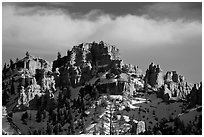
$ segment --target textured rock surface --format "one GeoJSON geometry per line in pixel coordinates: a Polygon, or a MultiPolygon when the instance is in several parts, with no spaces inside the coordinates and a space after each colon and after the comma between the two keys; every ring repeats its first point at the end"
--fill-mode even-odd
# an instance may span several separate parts
{"type": "Polygon", "coordinates": [[[57,68],[59,68],[60,75],[59,78],[62,82],[55,82],[58,83],[62,83],[60,86],[70,85],[74,87],[78,86],[85,83],[85,82],[89,80],[95,75],[100,72],[104,72],[111,68],[116,64],[119,64],[120,62],[119,50],[114,46],[113,45],[109,45],[101,41],[101,42],[97,43],[93,42],[94,43],[83,43],[77,46],[74,46],[71,51],[68,51],[67,56],[65,56],[54,61],[52,70],[54,70],[57,68]]]}
{"type": "Polygon", "coordinates": [[[175,71],[168,71],[165,76],[164,79],[165,83],[165,87],[164,92],[166,92],[166,90],[170,90],[172,92],[168,92],[168,93],[170,97],[171,100],[171,98],[175,100],[175,99],[179,100],[178,99],[186,100],[188,95],[189,95],[191,90],[192,90],[192,84],[191,84],[187,82],[185,82],[184,76],[177,74],[177,72],[175,71]]]}
{"type": "Polygon", "coordinates": [[[156,64],[152,63],[149,65],[149,67],[146,72],[145,78],[146,84],[148,84],[153,87],[160,88],[163,84],[164,86],[164,83],[163,74],[161,69],[159,65],[154,65],[156,64]]]}
{"type": "Polygon", "coordinates": [[[177,72],[175,71],[168,71],[165,76],[165,81],[166,83],[170,82],[174,82],[179,83],[180,82],[184,82],[185,80],[184,76],[177,74],[177,72]]]}
{"type": "Polygon", "coordinates": [[[52,76],[47,74],[50,73],[52,65],[44,59],[32,56],[31,56],[27,54],[24,58],[16,62],[5,71],[5,78],[4,76],[2,83],[3,87],[3,95],[5,95],[5,98],[10,98],[8,97],[14,94],[15,95],[19,95],[16,107],[25,106],[25,107],[29,107],[29,101],[33,99],[35,95],[39,95],[40,96],[46,89],[46,88],[50,89],[50,87],[54,87],[53,84],[55,83],[53,77],[50,77],[52,76]]]}
{"type": "MultiPolygon", "coordinates": [[[[184,77],[175,71],[169,71],[164,75],[159,65],[151,63],[144,76],[138,66],[130,64],[124,64],[119,55],[119,50],[114,46],[101,42],[97,43],[86,43],[80,44],[67,51],[67,55],[63,57],[58,52],[58,57],[52,64],[40,58],[33,57],[28,54],[23,59],[18,61],[7,68],[3,69],[2,94],[3,105],[6,106],[8,112],[14,112],[14,116],[19,113],[24,114],[25,111],[30,110],[35,111],[36,115],[31,117],[34,121],[28,121],[33,123],[37,117],[38,125],[44,124],[45,129],[39,128],[35,129],[49,134],[62,132],[66,134],[85,134],[88,132],[94,134],[98,134],[100,128],[105,129],[103,124],[104,120],[111,127],[105,127],[110,132],[99,134],[121,134],[113,130],[112,124],[116,128],[118,123],[125,134],[147,134],[147,130],[162,123],[162,117],[172,121],[175,117],[184,112],[189,108],[202,107],[202,83],[193,85],[185,81],[184,77]],[[45,121],[49,125],[54,129],[47,133],[45,121]],[[71,130],[69,131],[56,130],[60,124],[61,128],[71,130]],[[123,123],[118,122],[118,117],[123,115],[123,123]],[[104,114],[106,119],[100,119],[104,114]],[[48,118],[44,118],[42,123],[42,116],[48,118]],[[93,131],[88,130],[93,128],[93,131]]],[[[23,132],[25,127],[27,130],[26,135],[29,130],[24,120],[24,125],[23,132]]],[[[156,132],[156,134],[162,134],[162,128],[156,132]]],[[[19,126],[23,122],[15,121],[19,126]]]]}

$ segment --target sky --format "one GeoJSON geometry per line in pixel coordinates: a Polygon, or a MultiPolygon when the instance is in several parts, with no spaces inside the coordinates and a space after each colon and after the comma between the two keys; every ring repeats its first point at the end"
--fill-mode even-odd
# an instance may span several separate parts
{"type": "Polygon", "coordinates": [[[121,56],[125,63],[137,65],[145,72],[151,62],[160,65],[164,73],[175,70],[180,74],[185,76],[186,80],[190,82],[195,83],[202,81],[202,2],[196,2],[192,3],[186,2],[176,2],[172,3],[162,2],[103,2],[80,2],[74,3],[50,2],[44,3],[40,2],[18,3],[8,3],[2,2],[2,63],[9,62],[10,59],[23,58],[27,50],[32,55],[41,57],[51,62],[56,59],[58,50],[62,55],[66,55],[66,51],[76,45],[83,43],[104,41],[119,48],[121,56]]]}

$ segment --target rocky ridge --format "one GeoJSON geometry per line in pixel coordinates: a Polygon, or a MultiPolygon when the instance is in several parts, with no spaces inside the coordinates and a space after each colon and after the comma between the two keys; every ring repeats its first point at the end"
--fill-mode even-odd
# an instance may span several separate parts
{"type": "MultiPolygon", "coordinates": [[[[125,110],[129,108],[134,109],[138,109],[132,103],[135,96],[154,94],[168,103],[173,100],[176,101],[180,100],[190,102],[187,107],[192,108],[198,105],[202,105],[202,83],[193,85],[185,81],[184,76],[180,75],[175,71],[168,71],[165,76],[160,66],[153,63],[150,64],[144,75],[138,66],[130,64],[124,64],[123,60],[120,57],[119,50],[114,45],[110,45],[101,41],[102,42],[83,43],[73,47],[72,49],[67,51],[67,55],[62,58],[60,53],[58,53],[58,58],[51,63],[41,58],[32,56],[27,53],[25,57],[22,59],[10,64],[10,66],[3,69],[2,78],[2,87],[3,105],[7,107],[7,112],[13,112],[21,110],[35,109],[42,113],[46,110],[48,112],[57,108],[57,112],[62,109],[71,111],[69,107],[76,107],[81,112],[87,112],[84,110],[89,110],[88,104],[93,103],[99,99],[97,98],[104,94],[111,95],[119,95],[123,96],[123,99],[125,110]],[[86,108],[81,108],[76,104],[87,104],[86,108]],[[63,98],[64,103],[60,103],[60,102],[63,98]]],[[[134,134],[139,134],[140,131],[145,131],[145,129],[140,129],[137,133],[132,127],[134,125],[134,121],[132,124],[128,123],[127,127],[128,131],[133,130],[134,134]]],[[[111,134],[111,130],[109,126],[109,132],[106,134],[111,134]]],[[[104,109],[109,109],[110,107],[105,106],[104,109]]],[[[97,129],[92,129],[91,133],[97,129]]],[[[144,102],[148,102],[147,98],[144,102]]],[[[86,123],[82,122],[82,126],[86,123]]],[[[72,112],[77,114],[77,112],[72,112]]],[[[130,122],[129,120],[125,122],[130,122]]]]}

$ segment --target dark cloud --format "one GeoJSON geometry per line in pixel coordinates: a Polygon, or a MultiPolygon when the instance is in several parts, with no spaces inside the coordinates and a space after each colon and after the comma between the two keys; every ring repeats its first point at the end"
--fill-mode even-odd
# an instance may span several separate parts
{"type": "Polygon", "coordinates": [[[21,58],[27,50],[32,54],[46,58],[50,61],[55,59],[57,51],[64,53],[65,51],[73,46],[82,42],[89,42],[102,40],[108,43],[116,45],[120,50],[122,56],[126,63],[130,63],[138,65],[142,67],[143,71],[147,68],[150,62],[154,61],[162,66],[166,70],[177,70],[185,75],[189,81],[198,82],[201,78],[202,69],[201,65],[202,47],[202,23],[200,22],[200,18],[201,11],[199,3],[189,5],[192,3],[3,3],[2,12],[2,55],[3,62],[8,62],[10,58],[15,59],[16,57],[21,58]]]}
{"type": "Polygon", "coordinates": [[[155,19],[163,19],[165,18],[175,20],[181,19],[188,20],[197,20],[201,21],[202,19],[202,3],[200,2],[194,2],[188,3],[190,2],[182,3],[162,2],[164,3],[155,3],[148,5],[147,5],[141,9],[140,8],[140,12],[141,14],[145,14],[149,17],[155,19]]]}
{"type": "MultiPolygon", "coordinates": [[[[72,18],[83,18],[83,16],[92,11],[98,11],[96,12],[101,14],[101,13],[108,14],[113,16],[121,16],[129,14],[136,15],[140,16],[145,15],[148,17],[155,19],[162,19],[164,18],[176,20],[178,19],[193,20],[197,20],[201,21],[202,19],[202,3],[200,2],[146,2],[74,2],[25,2],[5,3],[4,1],[3,5],[12,5],[17,7],[26,8],[31,8],[35,7],[35,9],[44,9],[55,10],[57,9],[72,16],[72,18]]],[[[30,11],[30,13],[26,13],[31,15],[37,13],[39,13],[35,11],[30,11]]]]}
{"type": "Polygon", "coordinates": [[[64,9],[63,8],[65,9],[69,7],[73,6],[73,3],[69,2],[63,3],[65,2],[3,2],[2,4],[4,5],[2,6],[11,5],[17,6],[23,8],[35,7],[39,7],[54,8],[60,8],[64,9]]]}

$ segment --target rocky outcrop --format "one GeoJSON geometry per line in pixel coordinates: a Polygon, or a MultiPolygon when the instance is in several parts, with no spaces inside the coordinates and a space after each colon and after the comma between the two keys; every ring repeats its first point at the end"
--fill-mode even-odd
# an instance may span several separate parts
{"type": "Polygon", "coordinates": [[[180,83],[185,81],[185,80],[184,76],[177,74],[177,72],[175,71],[168,71],[165,76],[164,81],[165,79],[165,83],[173,82],[180,83]]]}
{"type": "Polygon", "coordinates": [[[186,100],[189,93],[192,100],[197,100],[198,102],[191,104],[201,104],[200,97],[202,96],[194,96],[194,94],[202,94],[200,88],[192,88],[191,84],[187,83],[182,75],[180,75],[175,71],[168,71],[164,77],[162,70],[159,65],[151,63],[146,71],[145,77],[143,76],[142,71],[138,66],[130,64],[124,64],[120,57],[119,50],[114,45],[110,45],[101,41],[102,42],[83,43],[73,47],[72,49],[67,51],[67,55],[62,58],[59,52],[57,59],[52,64],[41,58],[32,56],[27,53],[24,58],[14,63],[8,68],[4,69],[2,85],[4,99],[3,100],[5,105],[10,95],[19,94],[18,102],[18,106],[22,105],[29,106],[29,101],[33,99],[37,95],[46,94],[53,99],[56,88],[61,89],[71,87],[75,88],[77,87],[86,85],[92,78],[96,78],[100,79],[101,75],[105,74],[105,83],[96,80],[95,84],[100,92],[112,94],[124,94],[134,95],[138,91],[148,90],[148,87],[157,91],[162,91],[162,92],[166,99],[186,100]]]}
{"type": "Polygon", "coordinates": [[[146,72],[145,78],[146,86],[148,83],[151,87],[158,88],[160,88],[163,84],[164,86],[164,83],[163,74],[161,69],[159,65],[154,65],[156,64],[152,63],[149,65],[149,67],[146,72]]]}
{"type": "Polygon", "coordinates": [[[168,71],[165,76],[164,79],[165,84],[164,87],[164,91],[165,95],[167,92],[168,94],[170,98],[170,99],[177,100],[187,100],[187,96],[189,95],[192,88],[192,85],[190,83],[186,82],[185,81],[184,76],[180,75],[175,71],[168,71]]]}
{"type": "MultiPolygon", "coordinates": [[[[128,131],[123,133],[129,132],[132,134],[143,134],[147,129],[146,127],[148,123],[152,125],[159,121],[157,115],[161,115],[153,111],[164,105],[162,101],[169,102],[164,104],[173,108],[180,104],[180,102],[175,102],[175,105],[170,106],[170,100],[184,100],[190,104],[189,107],[194,107],[197,105],[202,105],[202,84],[195,84],[194,87],[192,85],[185,81],[184,77],[175,71],[169,71],[164,75],[159,65],[151,63],[144,76],[138,66],[129,64],[124,64],[119,55],[119,51],[115,46],[107,44],[101,41],[102,42],[83,43],[73,47],[72,49],[67,51],[67,55],[63,57],[58,52],[58,57],[52,64],[40,58],[34,57],[28,54],[22,59],[12,64],[10,67],[3,69],[2,93],[3,99],[3,105],[5,105],[10,112],[26,109],[38,110],[37,114],[44,113],[46,117],[46,110],[49,114],[48,118],[43,118],[49,124],[55,126],[53,130],[57,130],[58,124],[65,125],[69,124],[68,128],[73,128],[73,131],[67,131],[72,134],[75,129],[73,122],[78,127],[76,134],[78,134],[78,130],[84,129],[83,131],[86,135],[85,125],[93,124],[97,123],[97,118],[107,114],[111,114],[107,123],[113,124],[116,128],[115,122],[117,122],[119,117],[120,111],[126,115],[130,115],[129,111],[134,111],[139,114],[133,117],[144,121],[129,120],[129,116],[123,117],[123,123],[128,131]],[[142,109],[135,104],[139,103],[146,104],[145,107],[150,107],[148,108],[142,109]],[[149,113],[149,115],[151,110],[155,121],[148,116],[142,114],[149,113]],[[105,112],[101,115],[98,115],[105,109],[109,109],[110,113],[105,112]],[[106,95],[105,101],[97,100],[106,95]],[[157,99],[157,97],[162,97],[163,99],[157,99]],[[129,123],[124,124],[124,120],[129,123]],[[148,106],[148,103],[154,103],[152,104],[148,106]],[[149,117],[151,121],[147,119],[149,117]]],[[[178,111],[174,111],[171,115],[177,115],[178,111]]],[[[111,131],[112,127],[110,125],[110,135],[111,131]]],[[[183,106],[180,106],[183,110],[183,106]]]]}
{"type": "Polygon", "coordinates": [[[2,88],[3,93],[7,93],[2,95],[7,95],[7,97],[11,96],[12,95],[19,95],[16,107],[24,106],[25,107],[29,107],[29,103],[35,96],[36,95],[40,96],[46,90],[51,90],[49,89],[55,90],[55,85],[54,78],[51,74],[51,64],[47,61],[41,58],[32,56],[27,53],[26,52],[26,56],[23,59],[19,60],[6,69],[8,71],[5,71],[5,76],[2,82],[3,87],[2,88]],[[13,71],[12,72],[12,73],[9,72],[13,71]]]}
{"type": "Polygon", "coordinates": [[[142,75],[142,71],[138,66],[130,64],[126,64],[122,65],[122,71],[125,73],[130,73],[136,76],[137,77],[141,77],[142,75]]]}
{"type": "Polygon", "coordinates": [[[57,83],[61,83],[60,85],[56,85],[62,87],[69,85],[73,87],[74,87],[85,84],[85,82],[89,80],[98,73],[107,71],[108,69],[113,68],[117,63],[119,66],[120,62],[119,49],[112,45],[108,45],[102,41],[98,43],[92,42],[94,43],[83,43],[73,47],[72,50],[68,51],[66,56],[56,59],[58,60],[53,61],[53,66],[52,70],[55,71],[56,68],[59,68],[60,75],[57,79],[60,80],[55,82],[57,83]]]}

